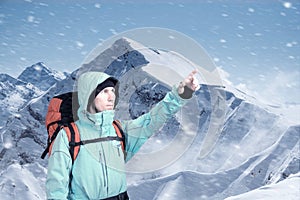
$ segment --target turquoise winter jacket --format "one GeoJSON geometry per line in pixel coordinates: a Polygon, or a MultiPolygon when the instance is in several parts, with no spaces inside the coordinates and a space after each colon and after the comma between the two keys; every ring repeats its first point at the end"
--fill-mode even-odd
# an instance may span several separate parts
{"type": "MultiPolygon", "coordinates": [[[[72,199],[76,200],[95,199],[102,199],[114,196],[127,190],[125,168],[125,162],[129,160],[135,154],[151,135],[155,133],[165,122],[169,118],[173,115],[183,106],[186,101],[179,96],[175,87],[166,96],[147,113],[133,120],[123,121],[120,120],[126,139],[126,151],[127,155],[125,161],[121,145],[119,141],[111,141],[88,144],[81,146],[77,157],[73,164],[70,156],[68,140],[65,131],[61,130],[54,142],[48,165],[48,172],[46,184],[47,199],[72,199]],[[70,181],[70,174],[72,174],[72,178],[70,181]]],[[[79,119],[76,123],[80,132],[81,140],[91,139],[109,136],[116,136],[112,123],[114,119],[114,111],[112,110],[92,114],[87,111],[87,107],[89,102],[89,98],[93,93],[97,85],[109,78],[107,74],[99,72],[87,72],[80,76],[78,83],[78,92],[79,106],[78,115],[79,119]]]]}

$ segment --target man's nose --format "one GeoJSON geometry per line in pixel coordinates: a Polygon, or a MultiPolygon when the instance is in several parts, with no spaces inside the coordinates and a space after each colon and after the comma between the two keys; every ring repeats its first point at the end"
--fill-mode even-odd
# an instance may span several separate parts
{"type": "Polygon", "coordinates": [[[112,101],[113,100],[115,99],[115,96],[114,92],[109,92],[108,96],[108,100],[112,101]]]}

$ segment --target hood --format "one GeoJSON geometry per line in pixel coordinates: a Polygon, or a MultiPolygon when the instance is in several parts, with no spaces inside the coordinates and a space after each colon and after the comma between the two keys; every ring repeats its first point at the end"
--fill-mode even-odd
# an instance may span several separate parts
{"type": "Polygon", "coordinates": [[[87,72],[83,74],[79,77],[77,85],[78,91],[78,104],[79,102],[78,117],[83,120],[83,114],[88,112],[87,110],[88,104],[89,106],[90,101],[93,101],[95,96],[95,90],[99,84],[103,83],[106,79],[111,78],[112,78],[117,81],[116,79],[112,77],[105,73],[92,71],[94,72],[87,72]]]}

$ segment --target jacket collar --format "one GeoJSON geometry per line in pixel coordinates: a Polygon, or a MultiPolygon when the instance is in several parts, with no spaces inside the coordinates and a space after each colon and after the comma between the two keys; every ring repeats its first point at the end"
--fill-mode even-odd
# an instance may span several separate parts
{"type": "Polygon", "coordinates": [[[94,126],[98,129],[100,129],[102,128],[100,127],[111,126],[112,123],[114,118],[114,110],[106,110],[108,111],[103,111],[98,113],[92,114],[88,112],[85,112],[84,117],[85,115],[85,121],[93,126],[94,126]]]}

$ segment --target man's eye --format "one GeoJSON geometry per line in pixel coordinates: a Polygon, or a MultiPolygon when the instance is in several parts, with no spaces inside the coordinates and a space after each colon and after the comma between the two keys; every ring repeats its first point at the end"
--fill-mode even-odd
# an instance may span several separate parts
{"type": "Polygon", "coordinates": [[[106,93],[107,93],[107,89],[104,89],[99,93],[103,93],[101,94],[106,93]]]}
{"type": "Polygon", "coordinates": [[[110,91],[114,93],[115,93],[115,89],[113,88],[111,89],[104,89],[103,92],[105,93],[109,93],[110,91]]]}

